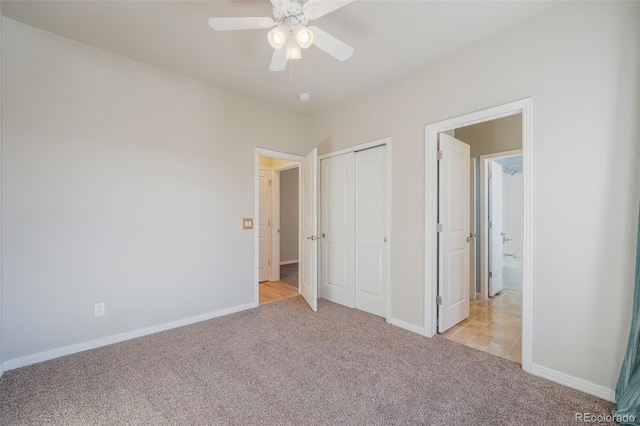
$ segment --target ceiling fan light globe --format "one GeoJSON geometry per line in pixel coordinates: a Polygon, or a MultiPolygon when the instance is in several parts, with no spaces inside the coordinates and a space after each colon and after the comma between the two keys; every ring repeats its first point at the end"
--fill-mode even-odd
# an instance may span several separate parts
{"type": "Polygon", "coordinates": [[[293,37],[288,40],[286,48],[286,58],[289,60],[297,59],[301,59],[301,51],[300,47],[295,39],[293,37]]]}
{"type": "Polygon", "coordinates": [[[296,39],[298,43],[301,48],[305,49],[309,47],[313,44],[314,38],[313,32],[306,27],[300,26],[296,32],[296,39]]]}
{"type": "Polygon", "coordinates": [[[286,35],[283,29],[279,26],[271,30],[267,35],[268,41],[271,46],[275,49],[279,49],[283,47],[285,43],[286,39],[286,35]]]}

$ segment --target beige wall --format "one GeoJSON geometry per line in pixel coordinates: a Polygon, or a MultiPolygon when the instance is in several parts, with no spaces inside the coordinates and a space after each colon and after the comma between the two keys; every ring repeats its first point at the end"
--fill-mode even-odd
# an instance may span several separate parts
{"type": "Polygon", "coordinates": [[[325,153],[389,136],[393,139],[392,166],[391,316],[419,327],[425,325],[424,283],[425,125],[523,98],[533,97],[533,170],[534,179],[533,286],[533,363],[611,390],[614,386],[626,346],[630,319],[638,205],[637,155],[628,155],[638,148],[638,2],[568,2],[357,98],[311,118],[310,127],[311,143],[325,153]]]}
{"type": "Polygon", "coordinates": [[[455,137],[460,140],[465,142],[470,145],[470,154],[472,158],[478,158],[483,155],[521,149],[522,147],[522,115],[518,114],[513,116],[505,117],[500,119],[461,128],[455,129],[455,137]]]}
{"type": "Polygon", "coordinates": [[[19,357],[217,311],[255,304],[254,232],[242,230],[242,217],[254,217],[255,146],[302,155],[309,151],[308,143],[298,136],[308,134],[308,118],[255,101],[4,18],[3,23],[3,111],[4,115],[2,217],[4,260],[4,315],[3,355],[5,361],[19,357]],[[94,303],[106,302],[106,316],[94,318],[94,303]]]}
{"type": "Polygon", "coordinates": [[[298,242],[299,204],[299,169],[298,167],[280,172],[280,261],[283,262],[298,260],[298,242]]]}
{"type": "Polygon", "coordinates": [[[278,168],[285,167],[296,163],[286,160],[265,156],[259,155],[259,164],[261,167],[272,168],[278,168]]]}

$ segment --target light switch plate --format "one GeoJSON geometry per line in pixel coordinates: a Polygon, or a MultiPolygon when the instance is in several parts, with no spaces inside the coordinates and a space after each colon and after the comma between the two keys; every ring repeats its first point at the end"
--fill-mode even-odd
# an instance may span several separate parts
{"type": "Polygon", "coordinates": [[[243,229],[253,229],[253,218],[243,218],[243,229]]]}

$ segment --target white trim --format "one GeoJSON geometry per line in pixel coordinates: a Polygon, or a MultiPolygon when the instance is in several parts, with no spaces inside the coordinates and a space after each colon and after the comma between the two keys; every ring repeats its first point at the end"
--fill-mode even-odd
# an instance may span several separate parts
{"type": "MultiPolygon", "coordinates": [[[[385,137],[380,139],[357,145],[337,151],[318,156],[318,164],[322,160],[328,158],[348,153],[361,151],[380,146],[386,146],[386,168],[387,182],[386,195],[387,199],[386,204],[386,228],[387,240],[385,290],[385,317],[387,321],[391,320],[391,249],[393,240],[392,237],[391,217],[392,207],[392,141],[392,137],[385,137]]],[[[322,203],[318,202],[318,213],[319,223],[321,223],[321,204],[322,203]]],[[[320,185],[321,179],[318,179],[318,199],[320,200],[321,189],[320,185]]],[[[422,329],[422,327],[417,326],[397,320],[392,320],[401,322],[417,329],[422,329]]],[[[321,280],[319,280],[318,291],[321,299],[321,280]]],[[[322,260],[319,255],[319,267],[322,260]]],[[[407,327],[397,325],[403,328],[407,327]]]]}
{"type": "Polygon", "coordinates": [[[0,364],[0,379],[6,370],[5,369],[5,362],[1,363],[0,364]]]}
{"type": "Polygon", "coordinates": [[[6,371],[23,367],[37,363],[84,351],[101,347],[176,328],[250,309],[257,307],[257,303],[252,302],[246,304],[194,316],[166,323],[122,333],[46,351],[13,359],[2,362],[2,368],[6,371]]]}
{"type": "Polygon", "coordinates": [[[431,124],[425,126],[425,273],[424,327],[427,337],[433,337],[437,333],[436,302],[437,278],[436,264],[437,248],[436,230],[437,206],[437,161],[436,157],[438,133],[522,113],[522,138],[524,194],[524,235],[522,307],[522,365],[524,370],[530,372],[532,367],[533,351],[532,331],[533,327],[532,311],[533,307],[533,277],[532,273],[533,259],[533,225],[534,221],[532,208],[533,186],[533,168],[532,97],[520,100],[431,124]]]}
{"type": "Polygon", "coordinates": [[[281,261],[280,264],[281,266],[290,264],[299,263],[299,259],[293,259],[295,260],[281,261]]]}
{"type": "Polygon", "coordinates": [[[354,146],[337,151],[332,152],[325,154],[319,155],[318,158],[319,161],[323,159],[341,155],[343,154],[360,151],[371,148],[387,144],[390,146],[391,142],[391,137],[385,137],[380,139],[369,142],[364,143],[354,146]]]}
{"type": "Polygon", "coordinates": [[[605,400],[611,402],[615,402],[615,390],[578,378],[569,375],[537,364],[532,364],[530,372],[532,374],[540,377],[588,394],[605,400]]]}
{"type": "Polygon", "coordinates": [[[271,228],[270,226],[271,242],[270,265],[269,272],[271,281],[280,281],[280,234],[278,231],[280,228],[280,178],[279,171],[272,167],[271,173],[273,185],[271,189],[271,228]]]}
{"type": "Polygon", "coordinates": [[[488,299],[488,268],[489,234],[487,216],[488,218],[488,193],[489,189],[487,184],[488,180],[488,159],[494,159],[507,158],[515,156],[522,156],[522,149],[482,155],[480,157],[480,183],[481,187],[480,208],[480,227],[482,230],[481,249],[480,253],[481,257],[481,265],[480,272],[481,278],[480,295],[480,299],[488,299]]]}
{"type": "Polygon", "coordinates": [[[389,317],[386,321],[390,324],[417,334],[424,336],[427,334],[425,328],[405,321],[394,318],[389,317]]]}
{"type": "Polygon", "coordinates": [[[471,215],[470,227],[470,231],[474,236],[470,246],[470,280],[469,285],[470,289],[469,298],[471,300],[475,300],[477,295],[477,276],[476,272],[477,268],[477,224],[476,220],[477,216],[476,212],[477,206],[476,198],[477,194],[476,188],[477,186],[477,172],[478,162],[476,158],[471,158],[471,186],[470,190],[471,196],[471,207],[470,211],[471,215]]]}
{"type": "Polygon", "coordinates": [[[254,154],[254,228],[253,230],[254,236],[254,301],[257,307],[259,303],[259,233],[256,232],[255,219],[259,217],[259,172],[260,166],[259,159],[260,155],[264,156],[286,160],[298,163],[298,166],[304,159],[304,157],[257,147],[256,146],[254,154]]]}

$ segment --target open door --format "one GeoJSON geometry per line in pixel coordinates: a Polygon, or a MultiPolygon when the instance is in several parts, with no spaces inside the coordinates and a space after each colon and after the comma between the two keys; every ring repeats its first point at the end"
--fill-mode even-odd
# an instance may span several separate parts
{"type": "Polygon", "coordinates": [[[439,180],[438,203],[439,216],[438,251],[438,332],[442,333],[469,316],[469,302],[470,246],[471,242],[470,227],[470,146],[446,134],[442,133],[439,136],[439,180]]]}
{"type": "Polygon", "coordinates": [[[495,161],[489,161],[489,207],[488,211],[489,217],[489,233],[490,237],[489,254],[489,296],[492,297],[503,289],[503,230],[503,198],[502,181],[503,169],[501,165],[495,161]]]}
{"type": "Polygon", "coordinates": [[[318,244],[317,227],[317,190],[318,184],[317,161],[317,149],[314,148],[305,158],[301,165],[301,173],[300,196],[301,209],[300,228],[299,236],[300,240],[300,265],[299,272],[300,292],[313,311],[317,311],[317,248],[318,244]]]}

